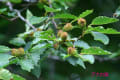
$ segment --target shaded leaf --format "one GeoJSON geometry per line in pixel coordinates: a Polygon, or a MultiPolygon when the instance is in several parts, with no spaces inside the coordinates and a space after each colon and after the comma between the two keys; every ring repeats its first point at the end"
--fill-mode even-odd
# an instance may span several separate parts
{"type": "Polygon", "coordinates": [[[115,17],[119,17],[120,15],[120,6],[119,6],[113,15],[115,17]]]}
{"type": "Polygon", "coordinates": [[[30,59],[23,59],[19,61],[19,63],[22,69],[27,71],[30,72],[33,68],[34,70],[34,65],[32,60],[30,59]]]}
{"type": "Polygon", "coordinates": [[[91,33],[94,38],[94,40],[97,40],[105,44],[106,46],[109,42],[109,38],[105,35],[101,33],[97,32],[91,32],[91,33]]]}
{"type": "Polygon", "coordinates": [[[38,78],[39,78],[41,73],[41,69],[40,64],[36,66],[35,67],[32,71],[32,74],[36,76],[38,78]]]}
{"type": "Polygon", "coordinates": [[[77,42],[76,40],[74,44],[77,48],[78,47],[86,49],[90,48],[90,47],[85,41],[79,40],[77,42]]]}
{"type": "Polygon", "coordinates": [[[9,64],[9,59],[13,57],[14,56],[12,56],[8,54],[0,54],[0,68],[1,68],[9,64]]]}
{"type": "Polygon", "coordinates": [[[67,58],[67,61],[74,66],[77,66],[78,65],[84,68],[85,69],[86,68],[83,61],[79,58],[72,57],[68,57],[70,58],[67,58]]]}
{"type": "Polygon", "coordinates": [[[9,43],[14,45],[17,46],[21,46],[26,44],[27,43],[23,40],[25,39],[19,38],[15,38],[11,40],[10,41],[9,43]]]}
{"type": "Polygon", "coordinates": [[[95,62],[95,59],[93,55],[81,55],[79,56],[83,59],[81,60],[88,62],[92,64],[95,62]]]}

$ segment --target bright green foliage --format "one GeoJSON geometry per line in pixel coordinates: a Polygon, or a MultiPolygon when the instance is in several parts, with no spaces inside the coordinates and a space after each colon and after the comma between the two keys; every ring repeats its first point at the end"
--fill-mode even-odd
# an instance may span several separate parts
{"type": "Polygon", "coordinates": [[[10,51],[11,49],[5,46],[0,45],[0,53],[6,53],[10,51]]]}
{"type": "Polygon", "coordinates": [[[44,6],[46,12],[57,12],[62,10],[60,9],[54,9],[47,6],[44,6]]]}
{"type": "Polygon", "coordinates": [[[24,78],[18,75],[12,74],[13,75],[13,79],[16,80],[26,80],[24,78]]]}
{"type": "Polygon", "coordinates": [[[21,0],[8,0],[14,3],[21,3],[23,1],[21,0]]]}
{"type": "Polygon", "coordinates": [[[104,16],[98,16],[100,17],[96,17],[95,20],[94,18],[91,24],[92,25],[100,25],[112,23],[119,21],[118,19],[114,18],[112,18],[104,16]]]}
{"type": "Polygon", "coordinates": [[[87,10],[83,12],[79,15],[79,18],[83,18],[93,13],[93,10],[87,10]]]}
{"type": "Polygon", "coordinates": [[[61,19],[59,18],[64,19],[73,19],[77,18],[77,17],[69,13],[63,13],[61,14],[57,14],[52,18],[58,18],[61,19]]]}
{"type": "Polygon", "coordinates": [[[111,54],[111,53],[102,49],[98,47],[92,47],[88,49],[82,49],[81,54],[94,55],[107,55],[111,54]]]}
{"type": "Polygon", "coordinates": [[[0,9],[0,14],[1,14],[7,11],[7,8],[4,8],[0,9]]]}
{"type": "Polygon", "coordinates": [[[96,27],[88,27],[88,30],[87,28],[86,33],[88,33],[92,31],[99,32],[105,34],[120,34],[120,32],[117,31],[117,30],[110,28],[104,29],[104,27],[100,26],[96,27]]]}

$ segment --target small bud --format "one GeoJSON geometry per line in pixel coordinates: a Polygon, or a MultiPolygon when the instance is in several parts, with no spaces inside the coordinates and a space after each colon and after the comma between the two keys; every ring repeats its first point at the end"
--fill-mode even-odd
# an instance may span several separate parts
{"type": "Polygon", "coordinates": [[[86,26],[86,20],[84,18],[80,18],[79,20],[78,18],[78,24],[82,27],[86,26]]]}
{"type": "Polygon", "coordinates": [[[73,55],[77,53],[77,50],[76,49],[72,47],[68,47],[67,51],[69,55],[73,55]]]}
{"type": "Polygon", "coordinates": [[[68,34],[67,32],[62,32],[61,36],[60,36],[63,41],[67,40],[68,34]]]}
{"type": "Polygon", "coordinates": [[[59,30],[57,34],[58,37],[60,37],[63,31],[61,30],[59,30]]]}
{"type": "Polygon", "coordinates": [[[73,29],[71,28],[73,28],[71,23],[67,23],[63,28],[64,31],[69,31],[73,29]]]}
{"type": "Polygon", "coordinates": [[[59,47],[59,43],[55,43],[53,46],[55,50],[56,48],[56,51],[59,47]]]}

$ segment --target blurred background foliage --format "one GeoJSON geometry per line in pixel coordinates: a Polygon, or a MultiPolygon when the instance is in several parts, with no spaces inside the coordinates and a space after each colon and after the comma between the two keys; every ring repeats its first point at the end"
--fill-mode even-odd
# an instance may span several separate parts
{"type": "MultiPolygon", "coordinates": [[[[92,64],[85,64],[87,65],[87,69],[85,70],[78,66],[74,67],[67,62],[58,61],[52,60],[47,59],[41,66],[42,70],[41,72],[41,76],[39,80],[116,80],[120,79],[120,68],[119,70],[120,65],[119,56],[117,55],[117,57],[110,59],[105,58],[107,57],[102,56],[102,58],[100,57],[97,58],[95,64],[91,65],[92,64]],[[92,76],[92,72],[107,72],[109,73],[109,77],[94,77],[92,76]]],[[[116,10],[119,6],[120,4],[120,0],[67,0],[61,0],[61,3],[58,2],[58,4],[57,3],[53,3],[53,6],[60,8],[61,7],[62,9],[62,6],[58,5],[59,4],[61,4],[65,6],[65,8],[69,8],[68,9],[67,11],[71,13],[71,14],[78,15],[82,12],[88,9],[93,9],[94,11],[94,13],[86,18],[87,19],[87,23],[91,23],[89,22],[94,18],[98,16],[107,16],[112,17],[116,10]],[[64,4],[64,1],[66,2],[66,4],[64,4]],[[69,6],[67,6],[65,5],[67,4],[69,6]]],[[[15,37],[18,33],[21,33],[25,31],[25,24],[19,19],[12,21],[7,20],[1,16],[0,19],[0,44],[3,45],[7,45],[12,47],[12,45],[8,44],[8,41],[15,37]]],[[[108,35],[110,39],[110,41],[109,45],[103,45],[98,42],[92,41],[90,36],[89,35],[85,37],[86,42],[90,42],[90,45],[98,45],[105,49],[109,50],[109,51],[113,52],[113,54],[120,54],[120,50],[119,52],[120,46],[120,35],[108,35]]],[[[10,66],[12,67],[8,67],[8,69],[15,73],[18,73],[23,76],[27,78],[27,80],[38,80],[33,75],[24,71],[18,69],[21,69],[17,66],[13,65],[10,66]],[[27,74],[25,75],[22,74],[27,74]]],[[[34,15],[39,16],[43,16],[44,10],[42,4],[38,3],[40,4],[33,3],[35,4],[28,7],[28,8],[34,15]]],[[[119,31],[120,31],[120,22],[117,22],[117,23],[106,25],[105,24],[105,28],[107,27],[111,27],[119,31]]],[[[25,4],[23,6],[31,3],[28,2],[24,2],[20,4],[15,4],[15,8],[21,9],[22,8],[21,4],[25,4]]],[[[3,3],[0,3],[0,8],[4,7],[3,6],[3,3]]],[[[26,11],[24,11],[21,13],[25,16],[26,11]]],[[[112,57],[114,57],[113,55],[112,57]]],[[[65,11],[66,13],[66,10],[65,11]]]]}

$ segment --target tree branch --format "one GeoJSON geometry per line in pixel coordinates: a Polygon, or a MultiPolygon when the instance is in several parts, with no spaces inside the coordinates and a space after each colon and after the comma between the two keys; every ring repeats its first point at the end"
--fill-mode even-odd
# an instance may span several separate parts
{"type": "Polygon", "coordinates": [[[7,6],[9,7],[10,11],[16,12],[18,17],[27,24],[35,31],[36,31],[36,28],[27,20],[22,16],[19,10],[15,9],[13,9],[13,5],[9,2],[7,2],[7,6]]]}
{"type": "MultiPolygon", "coordinates": [[[[54,28],[57,34],[57,23],[56,23],[54,18],[52,18],[52,22],[54,26],[54,28]]],[[[48,0],[49,4],[49,7],[52,8],[51,0],[48,0]]],[[[50,12],[50,16],[53,17],[54,15],[54,13],[52,12],[50,12]]]]}

